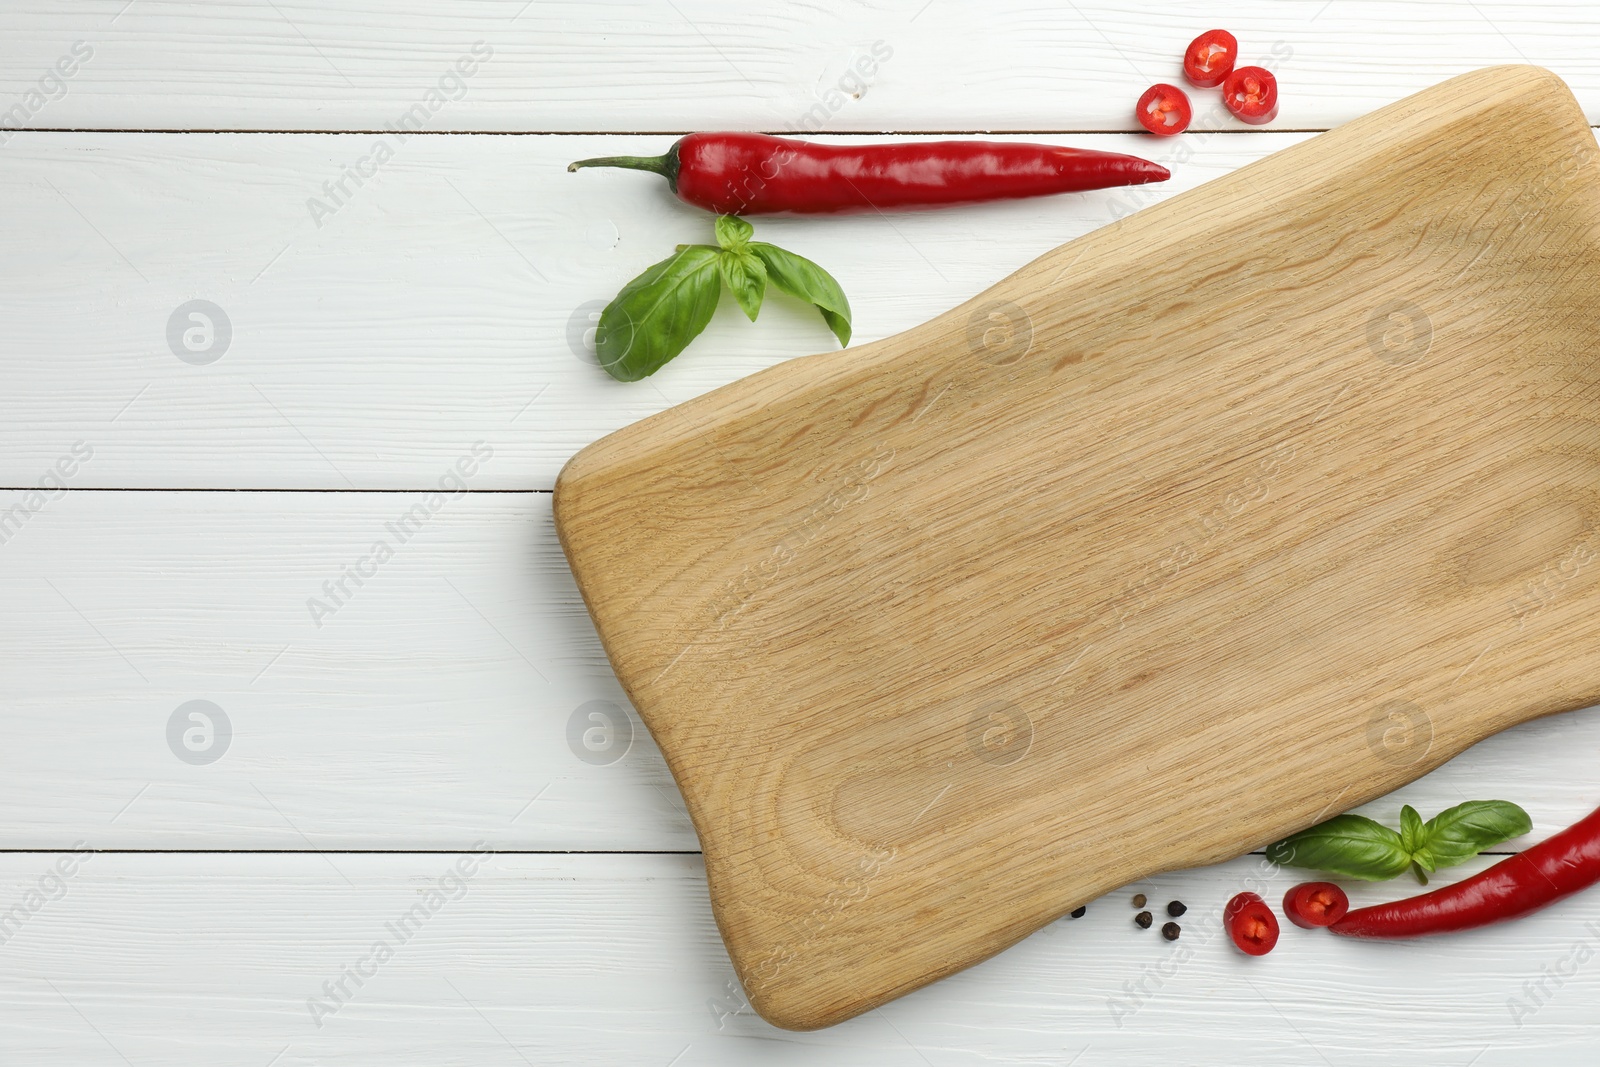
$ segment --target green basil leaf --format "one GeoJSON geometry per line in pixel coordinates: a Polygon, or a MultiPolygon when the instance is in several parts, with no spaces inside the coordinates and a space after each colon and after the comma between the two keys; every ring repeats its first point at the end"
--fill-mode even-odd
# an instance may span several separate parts
{"type": "Polygon", "coordinates": [[[1525,810],[1514,804],[1502,801],[1469,801],[1440,813],[1424,825],[1415,858],[1430,870],[1460,864],[1488,847],[1532,831],[1531,819],[1525,810]]]}
{"type": "Polygon", "coordinates": [[[747,249],[762,260],[767,270],[768,281],[782,290],[816,306],[825,322],[843,346],[848,346],[852,331],[850,307],[841,287],[829,273],[812,261],[765,242],[750,242],[747,249]]]}
{"type": "Polygon", "coordinates": [[[1321,870],[1361,880],[1376,881],[1392,878],[1405,871],[1411,865],[1411,855],[1402,846],[1400,834],[1362,815],[1342,814],[1267,847],[1266,854],[1276,864],[1321,870]]]}
{"type": "Polygon", "coordinates": [[[1400,817],[1401,826],[1400,831],[1402,846],[1408,853],[1415,853],[1421,846],[1424,824],[1419,813],[1411,805],[1403,805],[1401,810],[1400,817]]]}
{"type": "Polygon", "coordinates": [[[657,263],[628,283],[602,312],[596,332],[596,351],[603,368],[619,381],[635,381],[649,376],[681,352],[709,324],[721,292],[718,271],[719,250],[711,246],[696,245],[683,248],[667,259],[657,263]]]}
{"type": "Polygon", "coordinates": [[[767,281],[767,271],[761,259],[750,253],[730,250],[721,252],[718,257],[718,266],[722,278],[749,319],[755,322],[764,297],[767,281]]]}
{"type": "Polygon", "coordinates": [[[753,227],[749,222],[737,216],[729,215],[721,215],[716,219],[714,227],[717,241],[722,248],[731,251],[743,251],[753,233],[753,227]]]}

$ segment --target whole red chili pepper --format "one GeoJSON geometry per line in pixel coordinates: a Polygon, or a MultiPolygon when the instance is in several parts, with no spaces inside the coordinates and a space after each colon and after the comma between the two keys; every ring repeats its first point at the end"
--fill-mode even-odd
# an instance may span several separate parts
{"type": "Polygon", "coordinates": [[[832,213],[900,209],[1017,198],[1162,181],[1170,176],[1167,169],[1153,162],[1121,154],[1029,143],[969,141],[910,142],[868,145],[828,145],[750,133],[697,133],[684,136],[660,157],[623,156],[588,159],[572,163],[568,169],[601,166],[646,170],[666,177],[676,195],[685,202],[719,214],[832,213]]]}
{"type": "Polygon", "coordinates": [[[1404,938],[1468,929],[1527,914],[1600,881],[1600,809],[1563,831],[1460,882],[1414,897],[1351,911],[1328,928],[1338,935],[1367,938],[1404,938]]]}

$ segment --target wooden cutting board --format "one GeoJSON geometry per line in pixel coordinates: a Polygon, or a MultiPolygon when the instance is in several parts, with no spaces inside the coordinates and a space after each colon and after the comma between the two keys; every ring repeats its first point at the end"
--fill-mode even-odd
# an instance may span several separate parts
{"type": "Polygon", "coordinates": [[[554,502],[559,535],[610,660],[680,785],[702,844],[715,917],[754,1008],[776,1025],[804,1030],[840,1021],[988,957],[1089,900],[1153,873],[1229,859],[1393,789],[1508,725],[1600,702],[1600,200],[1594,136],[1565,84],[1537,67],[1498,67],[1459,77],[1064,245],[939,318],[880,342],[781,364],[630,426],[579,452],[560,475],[554,502]]]}

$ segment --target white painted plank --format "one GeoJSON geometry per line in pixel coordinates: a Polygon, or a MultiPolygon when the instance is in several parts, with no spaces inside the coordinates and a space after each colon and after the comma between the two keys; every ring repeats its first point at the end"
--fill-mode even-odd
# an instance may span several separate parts
{"type": "MultiPolygon", "coordinates": [[[[431,849],[464,847],[476,840],[512,849],[696,849],[696,841],[668,772],[609,670],[555,540],[547,494],[461,494],[441,498],[438,512],[402,544],[391,527],[424,496],[381,493],[71,492],[49,501],[0,545],[0,585],[12,610],[0,613],[1,808],[7,813],[0,848],[66,847],[80,838],[99,848],[431,849]],[[372,574],[337,604],[322,588],[370,553],[380,539],[394,551],[372,574]],[[183,711],[176,742],[167,731],[178,708],[198,699],[220,708],[232,731],[226,745],[183,711]],[[630,748],[588,715],[595,711],[635,724],[630,748]],[[317,627],[306,602],[313,597],[335,609],[317,627]]],[[[1592,754],[1600,744],[1600,714],[1580,712],[1525,725],[1483,743],[1422,780],[1362,810],[1393,823],[1404,800],[1429,814],[1467,799],[1502,798],[1525,804],[1541,838],[1600,804],[1592,754]]],[[[14,493],[0,493],[0,515],[18,500],[14,493]]]]}
{"type": "MultiPolygon", "coordinates": [[[[3,393],[0,397],[0,485],[31,486],[78,440],[95,449],[71,485],[154,488],[427,488],[476,440],[492,443],[497,458],[473,479],[473,488],[549,488],[568,456],[602,434],[765,366],[835,344],[815,313],[778,293],[753,325],[726,299],[709,329],[683,356],[645,383],[614,383],[582,344],[589,319],[626,281],[681,243],[710,240],[708,216],[673,199],[658,177],[630,172],[564,171],[574,157],[664,150],[663,137],[415,137],[318,226],[306,204],[373,150],[374,136],[21,134],[0,152],[0,197],[9,207],[0,238],[3,393]],[[197,298],[219,305],[231,328],[226,344],[178,310],[197,298]]],[[[1129,134],[1051,138],[1088,147],[1182,157],[1169,184],[939,212],[757,222],[757,234],[816,260],[836,274],[854,304],[858,344],[904,330],[964,300],[1049,249],[1154,200],[1220,175],[1304,135],[1194,136],[1161,147],[1129,134]]]]}
{"type": "Polygon", "coordinates": [[[1570,79],[1593,120],[1600,120],[1600,71],[1593,62],[1600,10],[1579,2],[1430,2],[1287,0],[1264,6],[1211,1],[1174,7],[1150,2],[1003,0],[974,8],[948,0],[748,5],[729,0],[681,0],[670,4],[560,0],[339,0],[244,0],[223,5],[164,0],[91,0],[69,5],[13,0],[0,13],[0,103],[27,106],[26,125],[55,128],[383,129],[420,101],[475,47],[493,52],[460,82],[447,81],[427,125],[436,130],[630,131],[730,127],[780,130],[800,127],[836,130],[1130,130],[1136,96],[1153,81],[1178,81],[1182,49],[1197,32],[1218,25],[1236,32],[1247,60],[1276,54],[1285,92],[1280,126],[1326,128],[1462,71],[1503,62],[1541,63],[1570,79]],[[28,96],[79,40],[93,53],[70,78],[28,96]]]}
{"type": "Polygon", "coordinates": [[[458,848],[480,837],[505,848],[696,848],[696,843],[667,770],[642,727],[629,743],[589,714],[630,715],[556,544],[547,494],[466,494],[449,496],[419,530],[402,517],[427,497],[384,494],[69,493],[50,502],[0,547],[0,587],[13,607],[0,623],[0,658],[6,743],[0,750],[0,803],[7,811],[5,847],[59,846],[79,836],[139,848],[458,848]],[[377,573],[341,590],[324,591],[353,565],[377,573]],[[208,740],[194,710],[229,725],[208,740]],[[307,602],[314,597],[330,608],[318,627],[307,602]],[[379,565],[373,546],[381,540],[394,555],[379,565]],[[582,724],[576,745],[568,740],[574,715],[582,724]],[[197,699],[220,707],[183,710],[197,699]]]}
{"type": "MultiPolygon", "coordinates": [[[[1235,951],[1220,930],[1219,911],[1231,893],[1250,886],[1273,900],[1298,878],[1249,858],[1140,885],[1158,907],[1175,897],[1190,905],[1177,943],[1135,927],[1125,892],[1091,904],[1085,918],[1058,922],[989,961],[835,1028],[805,1035],[776,1030],[749,1013],[713,927],[698,856],[474,856],[461,876],[456,856],[93,855],[85,861],[4,943],[6,1026],[0,1028],[0,1056],[15,1063],[147,1063],[298,1067],[305,1065],[691,1064],[816,1063],[886,1067],[996,1063],[1103,1065],[1353,1063],[1378,1061],[1443,1067],[1593,1064],[1600,1041],[1592,1010],[1600,988],[1600,892],[1589,891],[1512,924],[1411,943],[1359,943],[1287,926],[1274,953],[1251,959],[1235,951]],[[433,914],[403,919],[437,887],[433,914]],[[338,1003],[322,987],[342,981],[338,1003]],[[344,972],[361,966],[360,986],[344,972]]],[[[0,858],[0,900],[9,905],[37,887],[58,856],[12,853],[0,858]]],[[[1359,888],[1357,902],[1403,895],[1415,886],[1359,888]]]]}

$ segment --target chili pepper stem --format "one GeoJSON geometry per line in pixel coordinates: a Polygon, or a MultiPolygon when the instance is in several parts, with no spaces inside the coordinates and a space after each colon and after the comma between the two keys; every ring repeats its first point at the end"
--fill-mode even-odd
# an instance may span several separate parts
{"type": "Polygon", "coordinates": [[[646,171],[664,176],[671,180],[675,178],[675,160],[671,152],[660,156],[628,156],[600,157],[576,161],[569,164],[567,170],[571,172],[588,167],[614,167],[646,171]]]}

